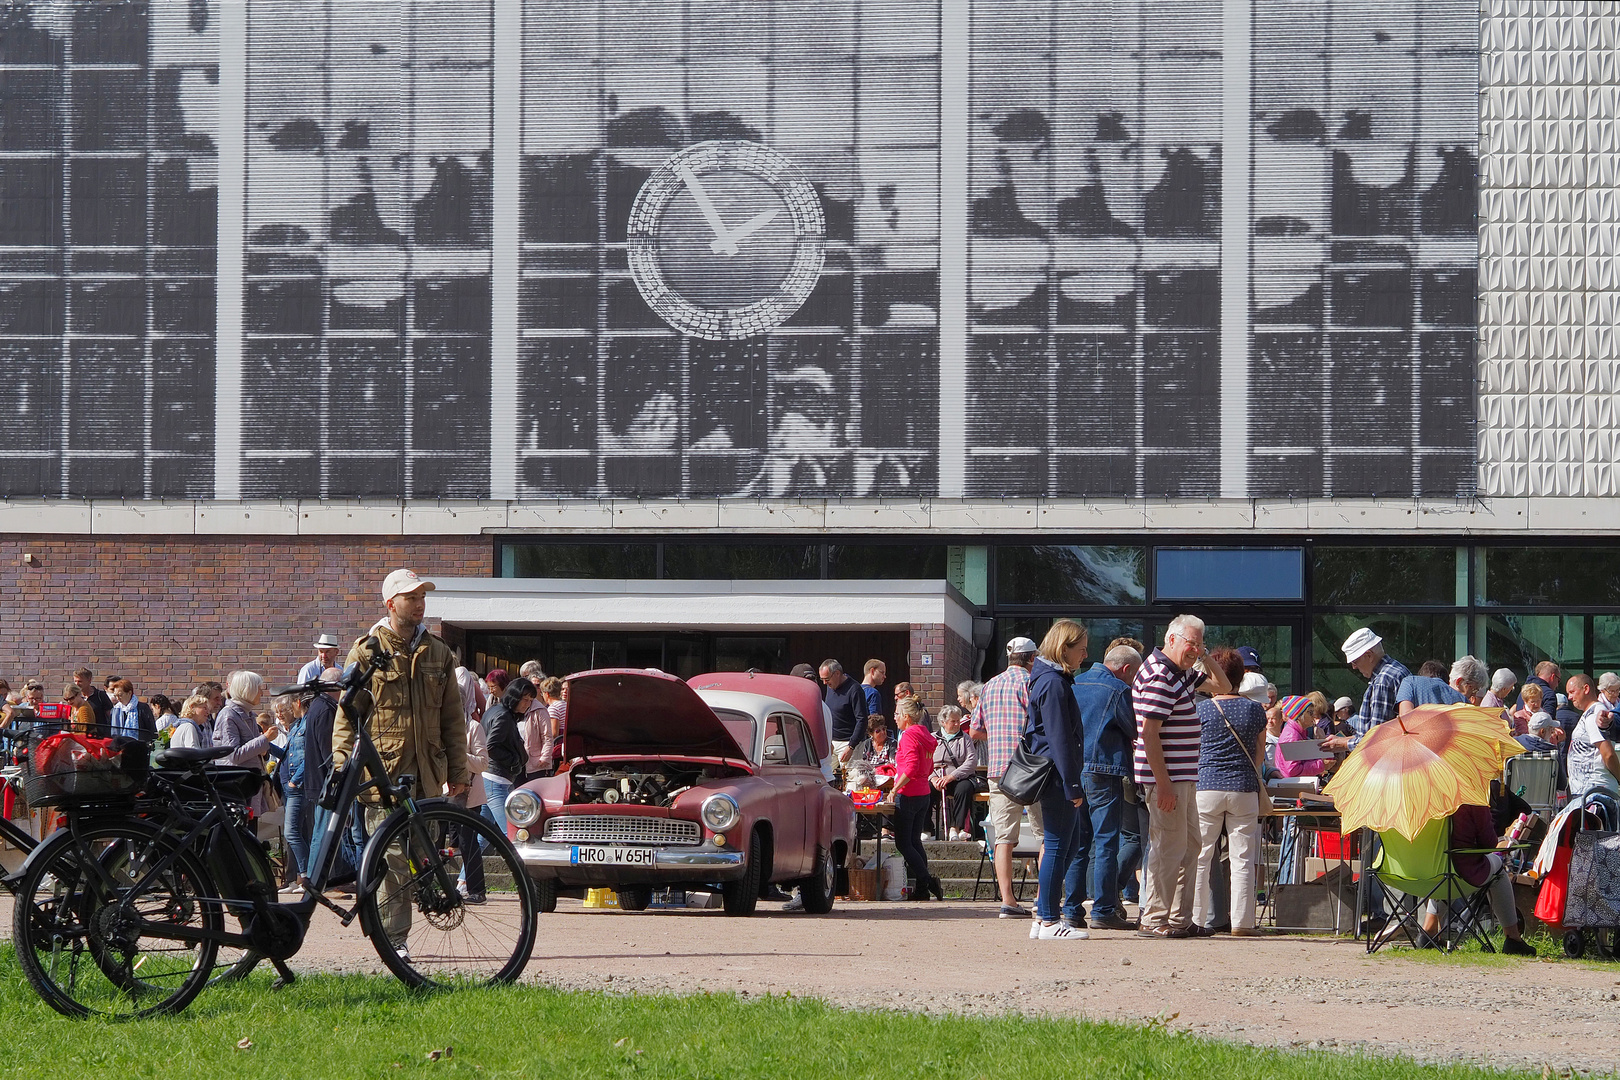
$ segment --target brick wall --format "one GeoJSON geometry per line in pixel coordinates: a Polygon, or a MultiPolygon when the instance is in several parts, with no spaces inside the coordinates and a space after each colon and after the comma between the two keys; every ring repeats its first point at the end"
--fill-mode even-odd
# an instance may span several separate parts
{"type": "Polygon", "coordinates": [[[910,680],[933,716],[943,704],[956,704],[956,685],[970,676],[974,654],[972,644],[942,624],[913,624],[910,628],[907,662],[910,670],[910,680]],[[932,663],[924,667],[922,660],[924,653],[931,657],[932,663]]]}
{"type": "Polygon", "coordinates": [[[187,538],[0,537],[0,673],[16,688],[26,676],[44,679],[48,700],[56,700],[72,669],[87,665],[101,677],[120,673],[135,682],[138,694],[174,693],[241,667],[261,672],[274,683],[291,679],[313,653],[314,634],[329,631],[346,644],[383,614],[380,584],[390,570],[406,566],[425,576],[489,576],[493,570],[493,545],[485,538],[187,538]]]}

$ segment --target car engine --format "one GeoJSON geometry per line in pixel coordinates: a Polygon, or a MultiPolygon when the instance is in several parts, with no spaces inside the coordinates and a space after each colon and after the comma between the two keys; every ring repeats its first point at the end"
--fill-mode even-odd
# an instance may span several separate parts
{"type": "Polygon", "coordinates": [[[679,768],[663,762],[598,765],[581,762],[570,770],[571,783],[570,803],[627,804],[668,807],[678,795],[703,778],[706,771],[702,768],[679,768]]]}

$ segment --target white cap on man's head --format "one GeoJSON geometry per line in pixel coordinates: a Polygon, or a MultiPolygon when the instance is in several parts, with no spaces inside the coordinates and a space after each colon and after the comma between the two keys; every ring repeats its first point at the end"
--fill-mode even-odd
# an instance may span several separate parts
{"type": "Polygon", "coordinates": [[[316,640],[313,647],[317,649],[338,648],[339,644],[335,636],[329,633],[322,633],[316,640]]]}
{"type": "Polygon", "coordinates": [[[1368,628],[1364,627],[1358,629],[1349,636],[1341,646],[1347,662],[1352,663],[1365,654],[1382,643],[1382,639],[1368,628]]]}
{"type": "Polygon", "coordinates": [[[1350,697],[1344,696],[1336,700],[1333,704],[1333,710],[1335,713],[1342,709],[1354,709],[1354,703],[1350,697]]]}
{"type": "Polygon", "coordinates": [[[1032,654],[1038,652],[1038,646],[1033,640],[1027,637],[1020,636],[1014,638],[1007,643],[1006,650],[1007,655],[1032,654]]]}
{"type": "Polygon", "coordinates": [[[385,602],[398,595],[412,593],[418,591],[434,591],[435,585],[430,581],[420,579],[416,573],[409,569],[398,569],[388,575],[383,585],[382,593],[385,602]]]}

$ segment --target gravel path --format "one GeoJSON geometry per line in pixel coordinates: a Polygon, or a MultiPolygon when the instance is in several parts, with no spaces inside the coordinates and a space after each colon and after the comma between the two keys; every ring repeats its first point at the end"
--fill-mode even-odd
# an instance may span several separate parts
{"type": "MultiPolygon", "coordinates": [[[[1368,957],[1359,942],[1316,937],[1158,941],[1106,930],[1074,943],[1031,942],[1025,920],[996,920],[993,906],[982,903],[840,903],[829,917],[784,914],[768,902],[753,919],[728,919],[720,911],[597,912],[565,899],[555,914],[540,917],[541,939],[526,977],[550,985],[617,992],[694,992],[699,990],[814,996],[844,1006],[979,1015],[1009,1012],[1141,1022],[1162,1016],[1173,1029],[1258,1045],[1394,1053],[1429,1062],[1469,1061],[1500,1066],[1612,1074],[1620,1057],[1620,966],[1527,961],[1504,968],[1482,964],[1413,962],[1397,951],[1368,957]],[[892,970],[902,953],[906,970],[931,972],[926,978],[899,977],[892,970]]],[[[318,913],[303,952],[292,961],[295,970],[381,971],[358,927],[344,930],[329,913],[318,913]]]]}

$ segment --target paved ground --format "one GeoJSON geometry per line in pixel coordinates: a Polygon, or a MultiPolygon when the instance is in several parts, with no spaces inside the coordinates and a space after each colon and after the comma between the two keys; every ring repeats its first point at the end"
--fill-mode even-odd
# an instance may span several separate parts
{"type": "MultiPolygon", "coordinates": [[[[600,912],[563,899],[556,914],[541,916],[541,937],[528,977],[553,985],[620,992],[721,990],[814,996],[845,1005],[979,1015],[1006,1012],[1139,1021],[1173,1015],[1172,1028],[1263,1045],[1366,1049],[1435,1061],[1472,1060],[1496,1065],[1612,1072],[1620,1055],[1620,966],[1528,961],[1509,967],[1413,962],[1397,951],[1368,958],[1359,942],[1307,937],[1152,941],[1128,933],[1094,932],[1091,940],[1071,943],[1032,942],[1026,921],[998,920],[985,903],[843,903],[825,918],[783,914],[770,902],[752,919],[729,919],[718,911],[600,912]],[[897,959],[907,972],[927,970],[926,977],[896,974],[897,959]]],[[[321,911],[294,969],[380,970],[365,938],[321,911]]]]}

